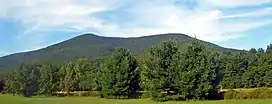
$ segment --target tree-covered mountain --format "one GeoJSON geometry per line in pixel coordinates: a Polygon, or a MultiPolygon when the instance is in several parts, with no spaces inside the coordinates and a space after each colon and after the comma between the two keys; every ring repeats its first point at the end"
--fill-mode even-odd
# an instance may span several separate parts
{"type": "MultiPolygon", "coordinates": [[[[49,63],[56,64],[62,63],[71,60],[75,60],[82,57],[95,58],[101,57],[112,52],[117,48],[125,48],[130,50],[134,54],[140,54],[152,46],[162,42],[163,41],[176,38],[181,45],[189,41],[198,40],[183,34],[172,34],[163,34],[148,36],[132,38],[107,37],[97,36],[93,34],[86,34],[78,36],[60,43],[41,49],[33,51],[28,52],[18,53],[6,56],[0,58],[0,74],[3,74],[11,70],[19,67],[21,63],[36,61],[49,63]]],[[[225,48],[219,46],[211,43],[199,40],[203,43],[219,51],[237,51],[237,50],[225,48]]]]}

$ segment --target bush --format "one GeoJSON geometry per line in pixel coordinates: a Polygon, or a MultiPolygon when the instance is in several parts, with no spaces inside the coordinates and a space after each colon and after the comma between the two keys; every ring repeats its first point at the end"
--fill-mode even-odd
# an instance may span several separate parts
{"type": "MultiPolygon", "coordinates": [[[[100,96],[100,92],[96,91],[81,91],[79,92],[70,92],[69,96],[79,96],[92,97],[96,97],[100,96]]],[[[63,93],[57,93],[56,96],[62,97],[67,96],[67,93],[65,92],[61,92],[63,93]]]]}
{"type": "Polygon", "coordinates": [[[88,96],[93,97],[99,97],[100,96],[100,92],[98,91],[92,91],[88,94],[91,94],[88,96]]]}
{"type": "Polygon", "coordinates": [[[144,92],[141,94],[141,98],[150,98],[151,96],[149,92],[144,92]]]}
{"type": "Polygon", "coordinates": [[[185,96],[181,95],[174,95],[168,96],[170,95],[162,97],[151,98],[155,101],[161,102],[168,101],[185,101],[185,99],[186,101],[185,96]]]}
{"type": "Polygon", "coordinates": [[[161,93],[157,93],[159,94],[153,94],[152,99],[152,100],[160,102],[169,101],[182,101],[186,100],[186,97],[182,95],[177,95],[179,94],[175,95],[169,95],[161,93]]]}
{"type": "Polygon", "coordinates": [[[272,99],[272,90],[264,88],[260,89],[258,89],[250,91],[242,90],[239,91],[235,90],[230,90],[225,92],[224,95],[224,99],[272,99]]]}

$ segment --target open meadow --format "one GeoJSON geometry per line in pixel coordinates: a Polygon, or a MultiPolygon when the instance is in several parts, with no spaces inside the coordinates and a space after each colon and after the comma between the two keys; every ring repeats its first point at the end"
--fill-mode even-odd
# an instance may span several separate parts
{"type": "Polygon", "coordinates": [[[138,99],[124,100],[106,99],[91,97],[65,97],[61,98],[57,97],[39,97],[27,98],[19,96],[5,95],[0,95],[0,98],[1,104],[161,104],[159,103],[166,104],[272,104],[272,100],[225,100],[205,101],[194,101],[174,102],[155,102],[151,100],[147,99],[138,99]]]}

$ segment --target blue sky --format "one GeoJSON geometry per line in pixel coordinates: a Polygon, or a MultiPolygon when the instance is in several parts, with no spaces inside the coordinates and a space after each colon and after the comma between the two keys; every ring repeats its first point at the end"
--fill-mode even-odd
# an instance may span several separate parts
{"type": "Polygon", "coordinates": [[[39,49],[68,39],[84,33],[94,33],[101,36],[122,37],[135,37],[151,35],[163,33],[184,33],[191,36],[195,36],[199,39],[215,43],[224,47],[242,49],[257,48],[261,47],[265,48],[270,43],[272,43],[272,0],[0,0],[0,56],[2,56],[14,53],[39,49]]]}

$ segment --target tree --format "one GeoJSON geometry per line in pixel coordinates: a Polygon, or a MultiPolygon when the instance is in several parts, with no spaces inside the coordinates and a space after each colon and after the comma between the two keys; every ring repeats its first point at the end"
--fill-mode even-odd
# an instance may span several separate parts
{"type": "Polygon", "coordinates": [[[111,98],[129,98],[134,97],[139,89],[139,78],[138,65],[135,58],[130,54],[128,50],[123,48],[118,48],[115,52],[111,54],[105,62],[104,66],[101,72],[101,85],[102,89],[101,94],[102,92],[102,97],[111,98]]]}
{"type": "Polygon", "coordinates": [[[31,63],[29,64],[22,64],[19,71],[19,77],[20,91],[21,94],[26,97],[30,97],[36,95],[39,89],[39,84],[40,72],[39,74],[41,66],[42,65],[40,65],[36,63],[31,63]]]}
{"type": "Polygon", "coordinates": [[[245,70],[243,76],[243,87],[250,88],[263,87],[267,87],[271,86],[272,82],[272,75],[271,77],[272,70],[271,72],[272,66],[271,67],[272,61],[272,57],[269,55],[272,53],[266,52],[268,53],[261,52],[257,52],[259,53],[253,54],[249,53],[248,55],[249,57],[247,58],[249,63],[248,66],[248,70],[245,70]]]}
{"type": "Polygon", "coordinates": [[[103,70],[105,66],[104,63],[108,57],[104,57],[104,58],[95,59],[91,60],[91,62],[89,66],[90,72],[91,74],[88,75],[89,78],[92,78],[91,82],[92,84],[91,83],[92,90],[97,91],[101,91],[102,89],[102,77],[101,77],[103,74],[103,70]]]}
{"type": "Polygon", "coordinates": [[[12,95],[19,94],[20,93],[20,89],[19,78],[19,70],[16,70],[12,72],[7,78],[5,84],[6,82],[5,91],[5,92],[10,93],[14,94],[12,95]]]}
{"type": "Polygon", "coordinates": [[[62,90],[66,91],[68,96],[69,96],[70,92],[70,91],[74,89],[76,85],[76,79],[75,81],[76,74],[73,63],[71,61],[66,63],[65,64],[61,69],[61,77],[60,75],[61,79],[61,83],[60,85],[62,90]]]}
{"type": "Polygon", "coordinates": [[[269,44],[267,47],[266,53],[267,52],[272,52],[272,44],[269,44]]]}
{"type": "Polygon", "coordinates": [[[242,51],[229,54],[228,55],[224,54],[226,56],[223,58],[223,65],[222,75],[223,75],[221,83],[222,84],[224,88],[247,88],[266,87],[270,87],[272,83],[272,70],[271,72],[272,66],[271,67],[272,61],[272,56],[271,52],[269,52],[270,47],[269,45],[267,49],[269,51],[265,52],[263,48],[259,48],[257,52],[253,49],[252,48],[249,52],[245,51],[242,51]]]}
{"type": "Polygon", "coordinates": [[[76,62],[75,66],[74,70],[75,68],[75,75],[76,73],[75,77],[76,83],[77,83],[80,90],[85,89],[89,86],[85,84],[87,83],[86,81],[88,80],[85,78],[87,78],[86,74],[88,66],[87,61],[87,59],[78,59],[76,62]]]}
{"type": "Polygon", "coordinates": [[[260,59],[260,63],[259,67],[263,75],[262,74],[263,78],[263,85],[266,87],[272,87],[272,52],[270,52],[265,54],[264,54],[262,58],[260,59]]]}
{"type": "Polygon", "coordinates": [[[5,83],[4,77],[1,77],[0,75],[0,93],[2,93],[4,91],[5,83]]]}
{"type": "Polygon", "coordinates": [[[259,48],[258,51],[258,53],[264,53],[265,52],[263,48],[259,48]]]}
{"type": "Polygon", "coordinates": [[[223,79],[221,83],[224,88],[240,88],[244,87],[243,78],[242,78],[244,73],[248,70],[249,62],[249,58],[247,57],[247,53],[243,52],[239,52],[237,53],[233,53],[226,56],[225,66],[223,70],[223,79]]]}
{"type": "Polygon", "coordinates": [[[254,48],[252,48],[248,51],[252,53],[257,53],[257,50],[254,48]]]}
{"type": "Polygon", "coordinates": [[[59,70],[51,65],[49,64],[44,64],[43,66],[42,64],[41,72],[40,83],[39,88],[40,86],[40,91],[39,91],[40,93],[45,95],[47,96],[51,95],[59,90],[58,88],[59,86],[59,70]]]}
{"type": "Polygon", "coordinates": [[[156,46],[152,47],[144,57],[143,62],[141,79],[142,81],[141,83],[143,88],[149,93],[154,100],[164,101],[165,100],[170,100],[168,99],[163,99],[166,98],[171,98],[168,96],[177,95],[178,93],[178,89],[176,85],[175,87],[175,81],[178,81],[177,77],[180,70],[176,69],[171,66],[174,61],[174,59],[178,53],[179,51],[179,46],[177,41],[175,40],[170,40],[162,43],[156,46]]]}
{"type": "Polygon", "coordinates": [[[181,53],[180,58],[178,58],[175,64],[176,70],[180,69],[179,72],[179,80],[176,80],[177,86],[181,95],[185,96],[186,99],[209,99],[212,95],[214,98],[214,94],[217,94],[218,90],[219,80],[215,79],[218,77],[219,71],[218,54],[207,50],[207,46],[206,46],[202,44],[197,41],[193,41],[188,44],[188,45],[184,46],[183,50],[181,53]]]}

